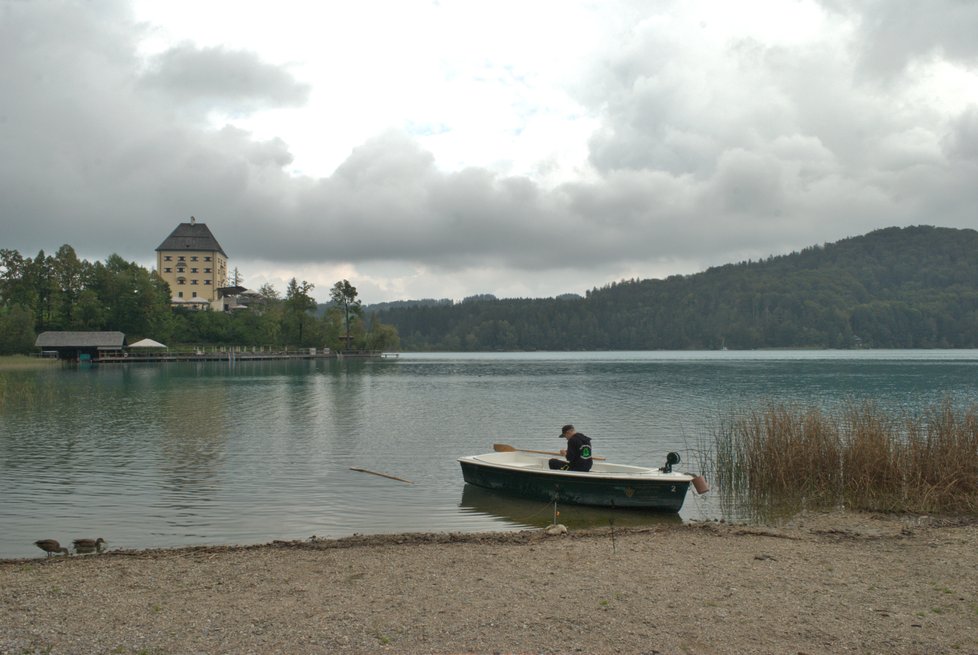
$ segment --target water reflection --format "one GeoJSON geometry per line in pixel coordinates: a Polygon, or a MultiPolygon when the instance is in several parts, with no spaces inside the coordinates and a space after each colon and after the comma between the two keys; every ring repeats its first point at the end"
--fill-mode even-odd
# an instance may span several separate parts
{"type": "Polygon", "coordinates": [[[343,443],[363,432],[365,419],[364,408],[370,406],[363,397],[369,377],[364,374],[365,361],[357,359],[330,360],[326,376],[318,378],[323,382],[317,398],[326,412],[329,421],[330,433],[336,436],[339,442],[343,443]]]}
{"type": "Polygon", "coordinates": [[[218,382],[167,387],[162,392],[161,404],[164,410],[161,415],[162,435],[160,446],[162,457],[160,464],[161,472],[165,477],[167,489],[179,497],[187,497],[203,493],[213,493],[217,486],[217,480],[227,442],[229,402],[226,386],[218,382]]]}
{"type": "Polygon", "coordinates": [[[715,499],[720,509],[720,515],[729,520],[770,525],[778,525],[789,521],[800,513],[807,511],[823,512],[842,508],[841,504],[826,503],[809,500],[802,492],[781,494],[776,496],[753,494],[748,491],[742,492],[721,488],[712,490],[716,492],[715,499]]]}
{"type": "MultiPolygon", "coordinates": [[[[927,353],[880,357],[856,353],[813,357],[806,353],[747,354],[580,353],[405,355],[401,359],[103,366],[16,373],[17,395],[0,408],[0,557],[37,556],[34,539],[100,534],[118,548],[216,543],[254,543],[268,540],[411,530],[482,530],[545,526],[554,520],[552,506],[465,487],[456,458],[488,451],[495,441],[546,451],[561,448],[558,426],[571,421],[595,440],[601,454],[616,462],[659,466],[667,451],[679,451],[690,470],[709,474],[710,437],[721,416],[774,401],[830,408],[867,397],[885,408],[921,407],[947,396],[970,399],[978,396],[978,352],[927,353]],[[414,486],[349,471],[353,465],[414,480],[414,486]]],[[[689,519],[755,517],[756,510],[716,485],[705,497],[690,493],[679,516],[561,506],[559,521],[570,526],[645,525],[689,519]]]]}
{"type": "Polygon", "coordinates": [[[464,511],[499,518],[514,524],[543,528],[555,521],[573,529],[605,527],[644,527],[658,525],[681,524],[682,520],[678,514],[622,509],[612,509],[566,504],[555,507],[554,503],[528,500],[502,494],[466,483],[459,506],[464,511]]]}

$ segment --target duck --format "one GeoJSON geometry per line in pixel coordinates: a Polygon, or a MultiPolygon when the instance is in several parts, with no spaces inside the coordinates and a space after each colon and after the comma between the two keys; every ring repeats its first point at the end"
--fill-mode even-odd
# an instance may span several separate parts
{"type": "Polygon", "coordinates": [[[102,551],[102,544],[108,543],[102,538],[100,537],[96,539],[75,539],[73,543],[76,553],[81,554],[85,554],[102,551]]]}
{"type": "Polygon", "coordinates": [[[66,555],[70,555],[69,549],[62,547],[58,541],[53,539],[43,539],[33,542],[37,547],[46,552],[48,557],[58,553],[62,553],[66,555]]]}

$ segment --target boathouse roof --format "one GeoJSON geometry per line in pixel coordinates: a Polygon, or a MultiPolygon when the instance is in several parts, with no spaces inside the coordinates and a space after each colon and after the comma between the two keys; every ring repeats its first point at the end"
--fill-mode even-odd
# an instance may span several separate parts
{"type": "Polygon", "coordinates": [[[68,348],[87,348],[120,349],[126,346],[126,338],[124,333],[117,331],[46,331],[37,336],[35,346],[47,349],[68,348]]]}

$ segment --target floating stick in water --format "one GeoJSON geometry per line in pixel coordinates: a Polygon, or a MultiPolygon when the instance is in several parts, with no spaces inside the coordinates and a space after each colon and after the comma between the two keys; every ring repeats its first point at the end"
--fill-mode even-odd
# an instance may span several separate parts
{"type": "Polygon", "coordinates": [[[410,484],[413,484],[413,482],[405,479],[387,474],[366,469],[358,467],[350,467],[350,470],[366,473],[399,481],[410,484]]]}

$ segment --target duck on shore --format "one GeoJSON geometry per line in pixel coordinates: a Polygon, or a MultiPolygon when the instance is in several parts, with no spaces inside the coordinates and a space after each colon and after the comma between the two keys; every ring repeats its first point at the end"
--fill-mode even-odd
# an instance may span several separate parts
{"type": "Polygon", "coordinates": [[[87,554],[95,552],[101,553],[102,549],[102,544],[108,543],[102,538],[100,537],[96,539],[89,539],[83,538],[74,540],[73,545],[77,554],[87,554]]]}
{"type": "Polygon", "coordinates": [[[47,557],[50,557],[55,554],[62,553],[66,555],[70,555],[69,549],[62,547],[58,541],[53,539],[44,539],[33,542],[36,546],[47,553],[47,557]]]}

